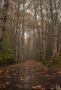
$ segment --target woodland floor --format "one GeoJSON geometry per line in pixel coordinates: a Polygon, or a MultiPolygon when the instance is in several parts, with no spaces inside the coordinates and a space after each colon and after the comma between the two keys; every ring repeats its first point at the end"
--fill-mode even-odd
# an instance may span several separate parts
{"type": "Polygon", "coordinates": [[[55,89],[51,89],[52,87],[54,88],[57,86],[55,85],[60,85],[61,87],[61,72],[60,71],[54,72],[48,72],[47,68],[42,64],[40,62],[34,61],[26,61],[26,62],[19,64],[17,64],[1,68],[0,69],[0,90],[57,90],[55,89]]]}

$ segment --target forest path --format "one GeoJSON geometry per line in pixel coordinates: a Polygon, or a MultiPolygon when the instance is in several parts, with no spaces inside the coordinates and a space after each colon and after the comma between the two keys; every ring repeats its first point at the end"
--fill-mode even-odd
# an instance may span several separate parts
{"type": "Polygon", "coordinates": [[[51,88],[51,87],[55,88],[57,84],[58,85],[61,85],[61,74],[55,73],[50,73],[52,74],[48,73],[48,72],[47,68],[41,63],[36,61],[26,61],[26,62],[19,64],[13,65],[6,67],[0,69],[0,90],[26,90],[24,89],[29,90],[53,90],[49,88],[51,88]]]}

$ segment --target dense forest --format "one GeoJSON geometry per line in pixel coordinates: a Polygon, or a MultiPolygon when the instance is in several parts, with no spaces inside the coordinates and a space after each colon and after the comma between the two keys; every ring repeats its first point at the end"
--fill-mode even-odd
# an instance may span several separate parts
{"type": "Polygon", "coordinates": [[[59,0],[0,0],[0,64],[12,63],[16,62],[20,62],[28,60],[35,60],[43,62],[43,63],[54,64],[56,63],[61,64],[61,60],[60,62],[61,56],[61,1],[59,0]]]}
{"type": "Polygon", "coordinates": [[[61,90],[61,0],[0,0],[0,90],[61,90]]]}

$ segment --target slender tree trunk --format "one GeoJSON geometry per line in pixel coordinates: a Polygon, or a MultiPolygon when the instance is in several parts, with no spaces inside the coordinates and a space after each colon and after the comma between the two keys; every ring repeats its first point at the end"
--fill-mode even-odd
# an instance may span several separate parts
{"type": "Polygon", "coordinates": [[[50,7],[50,11],[51,21],[51,42],[52,52],[51,61],[54,62],[53,58],[55,57],[55,52],[54,39],[54,34],[55,36],[54,29],[54,24],[53,13],[52,0],[49,0],[50,7]]]}
{"type": "Polygon", "coordinates": [[[23,12],[22,25],[22,62],[24,59],[24,39],[25,27],[25,0],[23,0],[23,12]]]}
{"type": "Polygon", "coordinates": [[[55,14],[56,16],[54,17],[52,4],[52,0],[50,0],[50,9],[51,19],[52,25],[51,26],[52,28],[51,33],[51,37],[52,45],[51,43],[52,47],[52,52],[53,50],[51,59],[54,63],[55,62],[54,59],[57,53],[57,15],[57,11],[56,4],[55,0],[54,1],[55,12],[56,12],[55,14]]]}
{"type": "Polygon", "coordinates": [[[42,53],[41,50],[41,38],[40,34],[41,36],[40,31],[38,26],[37,17],[37,10],[36,6],[37,6],[35,3],[35,1],[33,1],[34,5],[34,18],[35,24],[34,25],[36,30],[37,28],[38,39],[40,52],[40,58],[42,56],[41,53],[42,53]]]}
{"type": "Polygon", "coordinates": [[[43,26],[44,28],[43,23],[43,13],[42,9],[43,11],[42,4],[42,0],[40,0],[40,8],[41,20],[41,31],[42,29],[41,34],[42,32],[41,36],[42,34],[41,39],[42,37],[41,42],[42,46],[41,44],[42,56],[43,61],[45,59],[44,56],[44,30],[43,26]]]}
{"type": "Polygon", "coordinates": [[[18,50],[19,46],[18,43],[19,45],[19,37],[18,39],[19,31],[19,14],[20,4],[20,0],[18,0],[17,7],[17,17],[16,22],[16,26],[15,39],[16,39],[15,43],[16,41],[15,46],[15,58],[16,62],[18,62],[19,56],[19,48],[18,50]]]}

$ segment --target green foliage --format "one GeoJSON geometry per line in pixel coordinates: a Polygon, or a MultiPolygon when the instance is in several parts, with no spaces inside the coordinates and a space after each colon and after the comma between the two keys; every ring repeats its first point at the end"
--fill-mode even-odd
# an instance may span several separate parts
{"type": "Polygon", "coordinates": [[[48,69],[52,69],[53,70],[57,68],[61,69],[61,56],[57,55],[54,60],[55,63],[54,63],[50,60],[46,60],[44,63],[44,64],[48,69]]]}
{"type": "Polygon", "coordinates": [[[13,59],[14,55],[13,54],[13,50],[11,46],[10,40],[6,39],[1,43],[0,58],[0,63],[6,63],[10,61],[7,61],[13,59]]]}
{"type": "Polygon", "coordinates": [[[53,65],[50,60],[47,60],[43,63],[49,68],[53,65]]]}
{"type": "Polygon", "coordinates": [[[55,66],[58,67],[56,66],[61,67],[61,56],[57,55],[57,57],[55,59],[55,66]]]}
{"type": "Polygon", "coordinates": [[[0,8],[0,18],[2,16],[3,12],[2,8],[0,8]]]}

